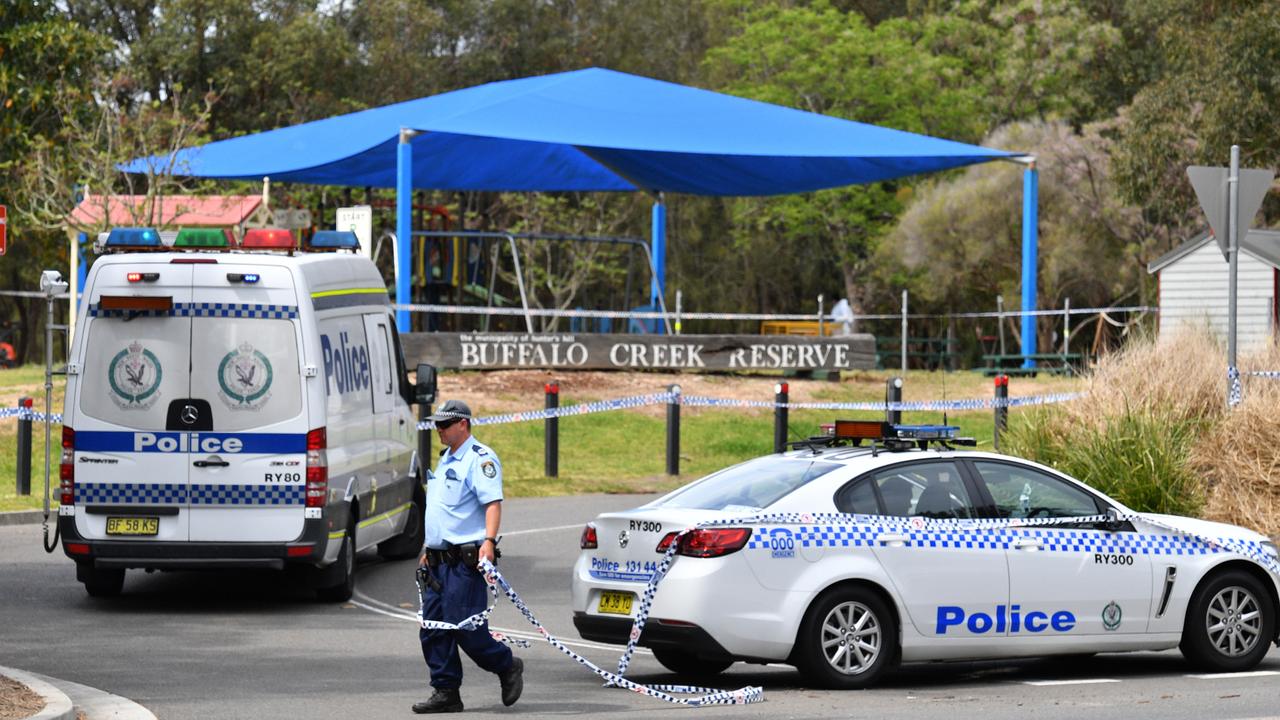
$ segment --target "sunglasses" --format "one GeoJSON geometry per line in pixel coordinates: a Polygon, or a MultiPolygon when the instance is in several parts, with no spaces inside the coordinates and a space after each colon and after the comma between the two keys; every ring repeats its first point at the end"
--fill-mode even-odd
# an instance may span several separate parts
{"type": "Polygon", "coordinates": [[[461,422],[462,418],[455,418],[435,422],[436,430],[445,430],[461,422]]]}

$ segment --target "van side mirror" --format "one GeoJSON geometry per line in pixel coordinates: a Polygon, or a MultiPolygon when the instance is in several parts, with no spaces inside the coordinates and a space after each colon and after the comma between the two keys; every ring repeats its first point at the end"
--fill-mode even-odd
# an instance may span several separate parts
{"type": "Polygon", "coordinates": [[[435,403],[437,391],[437,369],[430,364],[422,363],[417,366],[416,375],[416,381],[414,389],[415,402],[420,405],[431,405],[435,403]]]}

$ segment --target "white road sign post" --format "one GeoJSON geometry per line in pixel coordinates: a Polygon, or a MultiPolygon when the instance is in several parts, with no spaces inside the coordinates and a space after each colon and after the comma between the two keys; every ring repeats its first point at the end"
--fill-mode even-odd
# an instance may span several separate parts
{"type": "Polygon", "coordinates": [[[1229,263],[1228,330],[1228,383],[1227,402],[1229,408],[1240,402],[1242,393],[1237,362],[1237,296],[1238,254],[1242,227],[1247,232],[1274,178],[1272,170],[1239,169],[1239,145],[1232,145],[1229,168],[1196,166],[1187,167],[1188,175],[1220,247],[1229,263]]]}

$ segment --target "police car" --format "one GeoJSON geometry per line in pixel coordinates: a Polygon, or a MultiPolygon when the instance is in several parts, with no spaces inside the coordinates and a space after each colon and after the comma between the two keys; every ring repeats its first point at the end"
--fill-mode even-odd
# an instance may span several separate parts
{"type": "Polygon", "coordinates": [[[1138,513],[1052,468],[1004,455],[956,449],[955,428],[890,426],[884,422],[837,422],[831,435],[786,453],[760,457],[707,476],[634,510],[602,514],[584,528],[572,580],[573,621],[583,639],[625,644],[639,614],[648,612],[639,640],[671,671],[695,676],[721,672],[736,661],[795,664],[814,685],[837,688],[867,687],[898,663],[1179,648],[1192,665],[1212,671],[1244,671],[1259,664],[1277,638],[1280,590],[1276,546],[1260,534],[1235,526],[1176,516],[1138,513]],[[643,594],[673,541],[677,550],[647,609],[643,594]]]}
{"type": "Polygon", "coordinates": [[[65,553],[76,562],[77,577],[94,597],[120,593],[127,569],[274,568],[299,570],[324,599],[345,600],[353,592],[355,551],[373,547],[390,557],[413,557],[422,544],[423,491],[413,467],[416,442],[411,393],[385,284],[372,261],[357,254],[354,233],[317,232],[303,248],[287,230],[255,229],[235,244],[221,230],[182,230],[169,245],[154,228],[118,228],[110,232],[88,276],[69,362],[62,443],[59,527],[65,553]]]}

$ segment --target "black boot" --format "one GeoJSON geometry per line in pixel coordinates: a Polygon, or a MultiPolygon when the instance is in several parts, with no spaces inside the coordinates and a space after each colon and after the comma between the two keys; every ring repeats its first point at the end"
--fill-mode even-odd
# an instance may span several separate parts
{"type": "Polygon", "coordinates": [[[428,700],[416,703],[412,707],[412,712],[420,714],[463,712],[463,706],[458,689],[436,689],[433,694],[428,700]]]}
{"type": "Polygon", "coordinates": [[[512,666],[506,671],[499,674],[502,701],[505,706],[510,706],[517,702],[522,693],[523,687],[523,661],[518,657],[513,657],[512,666]]]}

